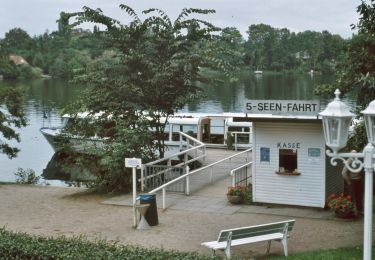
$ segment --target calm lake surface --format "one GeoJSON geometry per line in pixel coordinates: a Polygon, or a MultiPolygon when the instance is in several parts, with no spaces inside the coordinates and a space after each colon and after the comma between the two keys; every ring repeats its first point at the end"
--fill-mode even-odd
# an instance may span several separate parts
{"type": "MultiPolygon", "coordinates": [[[[40,175],[54,154],[53,150],[38,130],[43,126],[61,126],[60,112],[62,108],[79,98],[84,88],[84,87],[68,83],[69,82],[53,79],[42,79],[44,80],[26,81],[0,81],[0,88],[7,86],[22,86],[26,89],[27,97],[25,105],[28,121],[28,127],[16,130],[20,133],[21,143],[11,143],[21,149],[18,157],[11,160],[5,155],[0,154],[0,181],[15,181],[14,173],[20,168],[26,169],[30,168],[40,175]],[[48,118],[42,117],[46,111],[48,118]]],[[[265,75],[256,77],[250,73],[242,78],[238,83],[225,84],[225,83],[201,86],[204,90],[204,96],[198,101],[185,106],[183,111],[196,112],[208,112],[212,113],[227,112],[243,112],[246,99],[303,100],[315,100],[320,98],[313,95],[313,88],[319,84],[332,82],[333,78],[331,77],[317,75],[312,77],[309,74],[305,75],[265,75]]],[[[47,181],[53,185],[60,185],[60,181],[47,181]]],[[[327,100],[321,100],[322,105],[326,104],[327,100]]]]}

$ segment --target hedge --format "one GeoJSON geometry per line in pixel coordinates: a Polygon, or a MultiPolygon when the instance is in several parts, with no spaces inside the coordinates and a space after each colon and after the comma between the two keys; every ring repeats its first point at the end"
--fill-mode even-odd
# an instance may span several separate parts
{"type": "Polygon", "coordinates": [[[162,249],[148,249],[135,246],[121,245],[114,243],[110,243],[104,240],[89,241],[88,239],[82,236],[78,237],[69,238],[62,236],[56,238],[48,237],[35,236],[24,233],[8,231],[4,228],[0,228],[0,259],[89,259],[190,259],[213,259],[210,257],[194,253],[190,253],[173,251],[169,251],[162,249]]]}

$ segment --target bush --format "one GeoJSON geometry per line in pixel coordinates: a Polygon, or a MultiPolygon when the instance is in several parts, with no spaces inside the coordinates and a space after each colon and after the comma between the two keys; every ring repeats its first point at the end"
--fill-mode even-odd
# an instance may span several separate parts
{"type": "Polygon", "coordinates": [[[25,170],[21,168],[18,168],[17,172],[15,173],[16,179],[16,183],[25,184],[37,184],[40,178],[39,176],[36,176],[35,171],[31,169],[27,169],[25,170]]]}
{"type": "Polygon", "coordinates": [[[92,242],[82,237],[67,238],[62,236],[57,238],[46,238],[38,236],[33,236],[23,233],[16,233],[0,228],[0,259],[212,259],[212,258],[194,253],[189,253],[172,251],[168,251],[161,249],[147,249],[140,247],[121,245],[115,244],[111,244],[103,240],[99,240],[92,242]]]}

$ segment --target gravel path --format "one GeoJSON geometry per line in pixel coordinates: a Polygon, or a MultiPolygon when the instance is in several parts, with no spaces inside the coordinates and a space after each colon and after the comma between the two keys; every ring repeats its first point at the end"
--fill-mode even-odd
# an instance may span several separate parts
{"type": "MultiPolygon", "coordinates": [[[[66,188],[43,186],[0,185],[0,227],[5,226],[7,230],[21,231],[36,235],[53,236],[63,235],[68,236],[84,235],[90,238],[103,238],[126,244],[134,244],[150,248],[154,247],[184,251],[193,251],[205,254],[211,254],[210,250],[201,246],[199,243],[216,239],[221,229],[260,224],[289,219],[292,217],[267,214],[258,214],[246,212],[238,212],[231,214],[222,214],[211,212],[198,212],[170,209],[166,211],[158,210],[159,224],[150,230],[139,231],[132,228],[133,216],[131,207],[100,204],[112,197],[107,195],[90,194],[79,188],[66,188]]],[[[358,246],[362,245],[363,219],[349,221],[334,219],[328,220],[304,217],[296,219],[295,229],[291,234],[289,242],[289,253],[291,254],[302,251],[333,248],[345,246],[358,246]]],[[[241,257],[265,257],[266,242],[233,248],[232,254],[241,257]]],[[[280,243],[272,243],[271,250],[271,255],[283,255],[280,243]]]]}

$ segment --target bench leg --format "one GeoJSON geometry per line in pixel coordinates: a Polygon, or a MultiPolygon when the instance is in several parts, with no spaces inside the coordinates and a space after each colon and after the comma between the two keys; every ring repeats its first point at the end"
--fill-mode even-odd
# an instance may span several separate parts
{"type": "Polygon", "coordinates": [[[228,245],[224,251],[226,258],[227,259],[231,259],[231,247],[229,244],[229,247],[228,245]]]}
{"type": "Polygon", "coordinates": [[[267,254],[269,254],[272,240],[270,240],[268,241],[267,250],[267,254]]]}
{"type": "Polygon", "coordinates": [[[224,251],[226,256],[226,259],[231,259],[231,244],[232,236],[232,232],[229,232],[227,239],[227,243],[226,247],[224,251]]]}
{"type": "Polygon", "coordinates": [[[282,239],[281,242],[283,246],[284,252],[284,254],[287,258],[288,254],[288,244],[287,237],[286,237],[282,239]]]}

